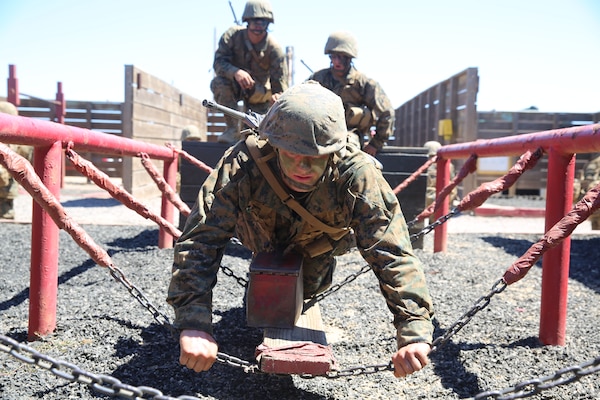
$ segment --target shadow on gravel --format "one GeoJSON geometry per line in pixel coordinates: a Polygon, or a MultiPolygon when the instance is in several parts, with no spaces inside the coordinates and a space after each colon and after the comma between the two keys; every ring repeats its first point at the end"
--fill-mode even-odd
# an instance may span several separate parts
{"type": "MultiPolygon", "coordinates": [[[[145,248],[154,249],[158,240],[158,229],[148,229],[133,237],[125,238],[119,238],[109,243],[103,247],[111,257],[119,252],[128,251],[138,251],[145,248]]],[[[58,286],[63,285],[73,278],[84,273],[98,265],[90,258],[81,264],[67,270],[58,277],[58,286]]],[[[29,300],[29,286],[16,294],[11,298],[4,301],[0,302],[0,311],[4,311],[12,307],[17,306],[29,300]]]]}
{"type": "MultiPolygon", "coordinates": [[[[435,373],[441,380],[443,386],[450,389],[461,398],[470,397],[482,391],[477,380],[477,375],[467,371],[460,358],[460,352],[470,345],[464,343],[456,344],[451,339],[440,347],[434,353],[430,355],[435,373]]],[[[434,339],[442,336],[446,333],[445,329],[440,328],[438,320],[434,319],[434,339]]]]}
{"type": "MultiPolygon", "coordinates": [[[[460,355],[460,351],[470,351],[482,349],[486,347],[496,347],[498,346],[511,349],[526,348],[530,349],[544,347],[537,337],[528,337],[504,345],[462,342],[455,343],[451,340],[439,347],[437,351],[430,355],[435,372],[435,374],[441,378],[442,385],[446,388],[450,389],[461,398],[472,397],[485,390],[479,386],[477,374],[468,371],[464,365],[460,355]]],[[[434,338],[442,336],[446,333],[446,330],[440,328],[437,320],[434,320],[434,338]]],[[[484,361],[489,362],[489,360],[481,360],[484,361]]]]}
{"type": "MultiPolygon", "coordinates": [[[[600,258],[600,237],[594,236],[575,236],[571,238],[570,258],[569,277],[577,281],[595,291],[600,292],[600,258]]],[[[496,247],[501,248],[508,253],[515,255],[515,261],[525,253],[535,243],[541,238],[536,235],[528,235],[517,238],[513,238],[494,236],[482,237],[482,240],[496,247]]],[[[537,267],[542,267],[542,258],[536,264],[537,267]]],[[[506,268],[511,267],[508,264],[506,268]]]]}
{"type": "MultiPolygon", "coordinates": [[[[73,278],[87,271],[92,268],[96,267],[96,263],[90,259],[80,265],[70,269],[58,277],[58,285],[64,284],[73,278]]],[[[29,286],[27,288],[18,293],[10,299],[0,302],[0,312],[16,306],[26,301],[28,301],[29,297],[29,286]]]]}
{"type": "MultiPolygon", "coordinates": [[[[118,238],[106,244],[108,246],[119,249],[124,251],[135,250],[135,251],[146,248],[151,248],[153,249],[157,247],[159,230],[154,228],[150,228],[143,231],[133,237],[126,237],[118,238]]],[[[116,250],[110,249],[114,252],[116,250]]]]}
{"type": "MultiPolygon", "coordinates": [[[[266,400],[299,399],[317,400],[325,397],[307,392],[299,388],[295,387],[291,376],[282,376],[263,374],[248,374],[240,367],[217,363],[207,372],[197,373],[179,364],[179,346],[177,341],[165,327],[154,324],[142,329],[142,343],[126,338],[121,339],[116,346],[115,350],[117,357],[130,360],[113,371],[110,375],[129,385],[153,387],[168,396],[209,396],[222,399],[230,399],[237,398],[266,400]]],[[[219,351],[246,361],[254,362],[254,352],[256,347],[262,340],[262,330],[246,327],[244,310],[240,307],[231,309],[217,315],[222,318],[214,324],[215,338],[219,344],[219,351]]],[[[120,323],[129,327],[130,322],[122,320],[114,319],[120,323]]]]}
{"type": "Polygon", "coordinates": [[[60,203],[64,207],[74,207],[89,208],[108,207],[112,207],[121,206],[122,204],[121,202],[113,198],[85,198],[81,199],[68,200],[60,203]]]}

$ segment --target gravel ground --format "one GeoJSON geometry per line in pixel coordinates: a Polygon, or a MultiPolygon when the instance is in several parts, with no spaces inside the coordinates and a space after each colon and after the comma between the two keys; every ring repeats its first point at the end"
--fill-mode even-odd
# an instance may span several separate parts
{"type": "MultiPolygon", "coordinates": [[[[76,245],[68,234],[61,231],[58,292],[57,330],[42,340],[27,343],[30,224],[0,223],[0,238],[4,244],[0,259],[3,277],[0,283],[0,334],[24,344],[47,357],[77,366],[88,373],[114,377],[124,384],[153,387],[169,397],[188,396],[212,399],[448,399],[471,398],[484,391],[509,388],[524,381],[554,374],[558,370],[596,359],[600,352],[600,307],[600,269],[596,262],[600,254],[600,234],[576,234],[572,240],[566,346],[542,346],[538,339],[540,306],[541,264],[536,265],[526,277],[492,298],[489,306],[476,314],[465,327],[431,355],[431,365],[405,379],[395,379],[390,371],[335,379],[249,374],[229,365],[217,364],[207,373],[197,374],[178,365],[178,346],[166,327],[154,320],[151,313],[131,296],[125,287],[111,278],[107,270],[98,266],[76,245]]],[[[441,336],[494,285],[506,269],[540,237],[536,234],[493,233],[451,233],[448,239],[448,253],[432,254],[432,235],[426,236],[424,248],[415,250],[423,262],[436,310],[436,337],[441,336]]],[[[378,289],[375,277],[368,272],[320,303],[328,337],[341,369],[387,363],[395,345],[391,316],[378,289]]],[[[173,250],[157,248],[158,232],[155,227],[140,225],[82,225],[93,239],[109,253],[120,270],[158,309],[172,320],[172,311],[165,301],[173,250]]],[[[87,399],[110,398],[86,385],[64,379],[41,367],[24,363],[4,350],[0,355],[0,398],[8,400],[39,399],[87,399]]],[[[261,330],[246,327],[242,300],[244,289],[232,278],[220,273],[214,300],[216,338],[223,353],[253,362],[254,349],[261,341],[261,330]]],[[[553,387],[531,397],[535,399],[592,399],[600,397],[600,380],[596,372],[567,385],[553,387]]],[[[232,243],[222,263],[244,277],[250,254],[232,243]]],[[[365,264],[356,251],[339,258],[335,281],[339,282],[365,264]]],[[[460,225],[472,222],[459,216],[454,223],[460,225]]]]}

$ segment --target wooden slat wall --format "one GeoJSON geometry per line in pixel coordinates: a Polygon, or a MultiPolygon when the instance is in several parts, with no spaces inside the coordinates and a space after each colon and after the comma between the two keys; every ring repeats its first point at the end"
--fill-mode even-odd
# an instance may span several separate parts
{"type": "MultiPolygon", "coordinates": [[[[444,144],[467,142],[477,140],[477,120],[476,99],[479,81],[477,68],[467,68],[467,69],[431,87],[396,109],[396,118],[394,136],[388,141],[389,145],[405,147],[422,147],[425,142],[434,140],[444,144]],[[438,135],[439,120],[451,119],[453,136],[448,141],[438,135]]],[[[475,188],[475,177],[469,175],[463,182],[464,191],[470,191],[475,188]]],[[[457,160],[453,162],[458,170],[465,160],[457,160]]]]}
{"type": "Polygon", "coordinates": [[[478,88],[478,81],[477,68],[469,68],[433,86],[402,105],[396,111],[396,119],[394,135],[387,144],[405,147],[421,147],[426,141],[435,140],[446,144],[476,140],[476,96],[478,88]],[[438,122],[443,119],[451,119],[454,134],[451,140],[447,142],[442,138],[438,136],[438,122]]]}
{"type": "MultiPolygon", "coordinates": [[[[205,141],[207,132],[207,112],[201,101],[181,92],[176,88],[132,65],[125,65],[125,102],[123,106],[123,136],[129,138],[159,145],[163,145],[167,142],[172,143],[176,148],[181,148],[181,133],[183,128],[188,125],[196,125],[205,141]]],[[[141,164],[140,160],[127,157],[124,160],[124,171],[123,182],[124,188],[137,197],[141,198],[160,194],[158,189],[141,164]]],[[[162,162],[154,161],[156,166],[161,172],[163,167],[162,162]]]]}
{"type": "MultiPolygon", "coordinates": [[[[478,139],[491,139],[522,134],[532,133],[556,129],[593,124],[599,122],[600,113],[548,113],[533,111],[507,112],[498,111],[478,112],[478,139]]],[[[542,193],[546,186],[547,180],[547,157],[543,157],[533,169],[527,171],[515,184],[512,193],[542,193]]],[[[585,163],[593,157],[596,153],[581,153],[576,157],[576,170],[582,168],[585,163]]],[[[478,185],[486,181],[497,178],[501,174],[493,175],[487,174],[476,179],[478,185]]],[[[519,157],[511,157],[509,164],[512,165],[519,157]]]]}

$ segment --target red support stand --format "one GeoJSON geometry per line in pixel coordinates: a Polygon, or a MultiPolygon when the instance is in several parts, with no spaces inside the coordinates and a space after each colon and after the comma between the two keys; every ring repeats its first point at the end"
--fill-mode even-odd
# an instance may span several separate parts
{"type": "MultiPolygon", "coordinates": [[[[163,176],[167,184],[173,188],[176,188],[176,179],[178,167],[177,158],[172,159],[174,160],[164,160],[164,167],[163,176]]],[[[174,218],[174,207],[164,194],[161,201],[161,214],[165,220],[171,223],[175,223],[174,218]]],[[[159,248],[172,248],[174,244],[174,237],[164,229],[159,229],[159,242],[158,244],[159,248]]]]}
{"type": "MultiPolygon", "coordinates": [[[[547,345],[565,345],[569,269],[571,237],[569,236],[555,247],[547,250],[542,259],[542,282],[539,338],[541,342],[547,345]]],[[[572,207],[573,193],[572,189],[573,185],[575,168],[575,156],[571,154],[561,154],[551,148],[549,151],[545,229],[546,232],[560,220],[572,207]]]]}
{"type": "MultiPolygon", "coordinates": [[[[448,185],[450,181],[450,159],[438,158],[436,164],[436,193],[440,193],[446,185],[448,185]]],[[[434,252],[443,252],[447,251],[447,224],[444,223],[434,229],[434,252]]],[[[434,214],[435,221],[436,220],[443,216],[448,214],[450,210],[449,201],[450,195],[444,199],[443,203],[434,214]]]]}
{"type": "MultiPolygon", "coordinates": [[[[32,220],[31,262],[30,277],[30,292],[28,340],[33,341],[41,337],[52,333],[56,327],[56,314],[58,283],[58,259],[59,229],[48,213],[37,203],[33,201],[32,220]]],[[[44,184],[58,200],[60,196],[60,186],[62,147],[61,142],[57,142],[52,145],[34,147],[34,169],[44,184]]]]}

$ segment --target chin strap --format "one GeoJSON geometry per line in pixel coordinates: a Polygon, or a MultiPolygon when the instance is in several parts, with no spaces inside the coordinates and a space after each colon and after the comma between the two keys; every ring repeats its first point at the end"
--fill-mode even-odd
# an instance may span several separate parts
{"type": "Polygon", "coordinates": [[[257,164],[261,172],[271,187],[282,202],[293,210],[312,226],[326,233],[334,240],[338,240],[351,231],[351,227],[338,228],[327,225],[315,217],[298,202],[282,185],[276,177],[267,162],[275,156],[275,151],[269,151],[266,155],[262,155],[258,145],[258,140],[256,135],[248,135],[245,142],[250,152],[250,154],[257,164]]]}

